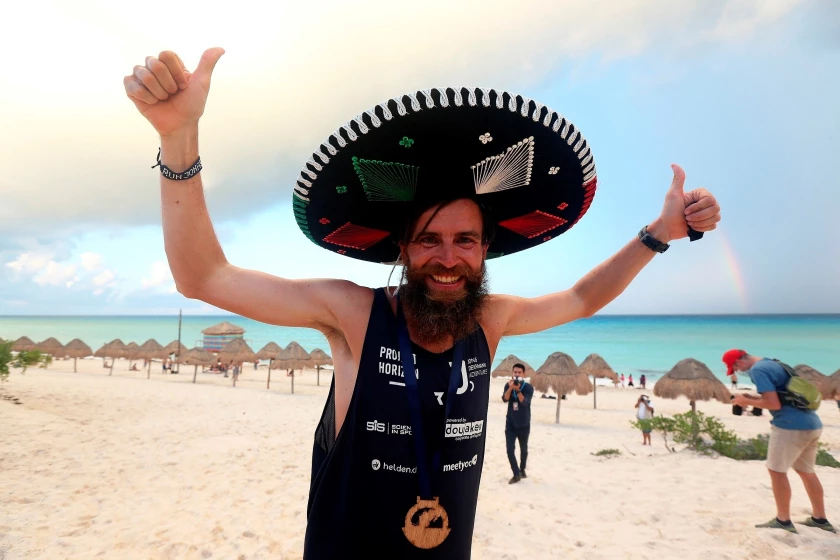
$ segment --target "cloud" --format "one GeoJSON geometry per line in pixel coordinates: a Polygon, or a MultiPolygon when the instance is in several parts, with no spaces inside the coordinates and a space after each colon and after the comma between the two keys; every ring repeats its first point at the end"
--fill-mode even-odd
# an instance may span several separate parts
{"type": "Polygon", "coordinates": [[[51,261],[51,255],[41,254],[22,253],[14,260],[6,263],[6,267],[11,269],[20,274],[33,274],[45,268],[51,261]]]}
{"type": "Polygon", "coordinates": [[[47,285],[58,286],[63,285],[69,288],[80,278],[76,275],[77,266],[73,264],[61,264],[51,260],[48,264],[33,277],[34,282],[42,286],[47,285]]]}
{"type": "Polygon", "coordinates": [[[125,97],[121,79],[148,55],[170,47],[180,53],[188,66],[193,67],[204,48],[219,44],[228,50],[217,67],[202,127],[203,176],[215,221],[240,217],[288,198],[297,173],[312,149],[341,123],[382,100],[408,90],[441,85],[486,85],[525,93],[564,71],[583,79],[598,72],[601,64],[655,50],[673,54],[728,41],[742,41],[789,14],[799,2],[792,0],[599,1],[511,2],[496,0],[454,2],[435,0],[399,7],[387,1],[280,3],[269,5],[252,1],[218,4],[151,0],[145,8],[151,13],[164,10],[171,21],[191,21],[175,36],[167,26],[152,29],[127,6],[111,2],[55,3],[50,9],[19,3],[0,26],[0,47],[28,55],[10,58],[0,79],[0,120],[10,141],[0,140],[0,151],[17,165],[7,168],[0,186],[5,201],[0,207],[0,236],[20,240],[28,236],[60,238],[90,229],[128,227],[159,222],[158,170],[152,170],[158,141],[156,134],[125,97]],[[91,75],[55,61],[56,48],[69,43],[77,53],[97,53],[97,71],[91,75]],[[50,201],[50,220],[32,219],[43,216],[45,199],[50,201]],[[50,153],[50,166],[42,166],[43,154],[50,153]],[[42,80],[43,69],[50,68],[50,80],[42,80]]]}
{"type": "Polygon", "coordinates": [[[88,271],[92,271],[102,266],[103,259],[102,255],[96,253],[88,252],[83,252],[80,256],[83,268],[88,271]]]}
{"type": "Polygon", "coordinates": [[[162,261],[156,261],[152,263],[149,277],[144,277],[141,281],[141,290],[152,290],[159,292],[172,294],[176,293],[176,290],[173,277],[167,264],[162,261]]]}

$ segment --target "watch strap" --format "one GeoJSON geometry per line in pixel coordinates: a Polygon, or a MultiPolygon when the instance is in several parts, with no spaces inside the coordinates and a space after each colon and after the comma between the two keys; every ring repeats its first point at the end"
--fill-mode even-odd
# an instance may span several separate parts
{"type": "Polygon", "coordinates": [[[647,226],[643,226],[641,230],[639,231],[638,236],[642,243],[652,250],[659,253],[664,253],[669,247],[669,245],[661,242],[653,237],[647,230],[647,226]]]}

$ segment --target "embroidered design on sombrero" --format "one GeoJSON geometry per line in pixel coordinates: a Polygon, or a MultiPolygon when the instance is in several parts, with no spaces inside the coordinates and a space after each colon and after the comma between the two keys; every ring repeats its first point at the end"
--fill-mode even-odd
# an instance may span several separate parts
{"type": "Polygon", "coordinates": [[[564,202],[559,205],[556,207],[560,210],[563,210],[567,208],[568,206],[569,205],[565,202],[564,202]]]}
{"type": "Polygon", "coordinates": [[[339,194],[343,194],[347,192],[347,187],[345,186],[337,186],[336,188],[336,192],[339,194]]]}
{"type": "Polygon", "coordinates": [[[572,227],[579,221],[589,208],[594,198],[597,185],[597,177],[594,177],[584,184],[584,188],[585,192],[582,206],[582,210],[577,219],[572,223],[572,227]]]}
{"type": "Polygon", "coordinates": [[[558,172],[560,168],[556,166],[552,166],[554,167],[550,167],[549,171],[549,175],[556,175],[558,172]]]}
{"type": "Polygon", "coordinates": [[[508,148],[504,153],[487,158],[472,167],[476,194],[483,194],[521,187],[530,184],[534,153],[534,137],[529,137],[508,148]]]}
{"type": "Polygon", "coordinates": [[[404,164],[361,159],[356,157],[352,157],[353,166],[360,180],[368,199],[372,201],[413,201],[418,178],[419,167],[404,164]]]}
{"type": "Polygon", "coordinates": [[[293,211],[297,224],[306,237],[315,243],[315,240],[310,231],[306,218],[306,208],[308,204],[308,199],[304,199],[300,197],[293,197],[293,211]]]}
{"type": "Polygon", "coordinates": [[[404,136],[400,142],[399,141],[399,145],[409,148],[414,144],[414,140],[410,138],[404,136]]]}
{"type": "Polygon", "coordinates": [[[499,225],[530,239],[538,236],[566,223],[566,219],[548,214],[538,210],[528,214],[499,222],[499,225]]]}
{"type": "Polygon", "coordinates": [[[489,132],[479,136],[479,141],[483,142],[481,143],[483,144],[487,144],[487,143],[492,141],[493,139],[489,132]]]}
{"type": "Polygon", "coordinates": [[[348,222],[325,237],[323,241],[344,247],[355,249],[364,250],[374,245],[391,234],[386,231],[355,225],[348,222]]]}

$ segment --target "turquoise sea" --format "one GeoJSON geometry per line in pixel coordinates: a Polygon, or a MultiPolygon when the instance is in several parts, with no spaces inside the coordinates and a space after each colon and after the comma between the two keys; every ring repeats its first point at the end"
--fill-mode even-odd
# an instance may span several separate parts
{"type": "MultiPolygon", "coordinates": [[[[601,354],[616,371],[637,376],[644,372],[651,380],[660,377],[683,358],[693,357],[707,364],[724,381],[725,368],[720,360],[723,351],[734,347],[743,348],[753,354],[781,359],[793,365],[806,364],[828,375],[840,369],[840,314],[827,315],[781,315],[627,316],[605,315],[581,320],[536,334],[503,339],[498,349],[494,367],[509,354],[515,354],[535,368],[539,367],[551,353],[561,351],[570,355],[579,363],[591,352],[601,354]]],[[[178,338],[178,320],[176,316],[0,316],[0,338],[12,340],[26,335],[37,342],[53,336],[65,344],[74,338],[80,338],[95,350],[105,343],[116,338],[141,344],[152,337],[164,345],[178,338]]],[[[278,327],[235,316],[183,316],[180,340],[188,347],[199,345],[202,339],[201,330],[223,321],[229,321],[246,329],[245,338],[255,351],[272,340],[284,347],[294,339],[310,352],[317,346],[329,352],[325,338],[316,330],[278,327]]]]}

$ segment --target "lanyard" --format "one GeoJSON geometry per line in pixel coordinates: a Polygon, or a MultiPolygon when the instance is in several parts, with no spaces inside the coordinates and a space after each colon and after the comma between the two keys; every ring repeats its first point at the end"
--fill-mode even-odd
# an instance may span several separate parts
{"type": "MultiPolygon", "coordinates": [[[[401,360],[407,393],[412,429],[412,438],[414,442],[421,498],[429,499],[433,498],[429,463],[427,457],[426,446],[420,409],[420,400],[416,373],[410,339],[406,323],[399,300],[397,300],[397,326],[401,360]]],[[[449,415],[462,373],[461,371],[464,351],[463,342],[459,341],[455,345],[447,397],[445,405],[445,421],[449,415]]],[[[440,462],[440,449],[434,455],[431,469],[437,472],[440,462]]]]}

